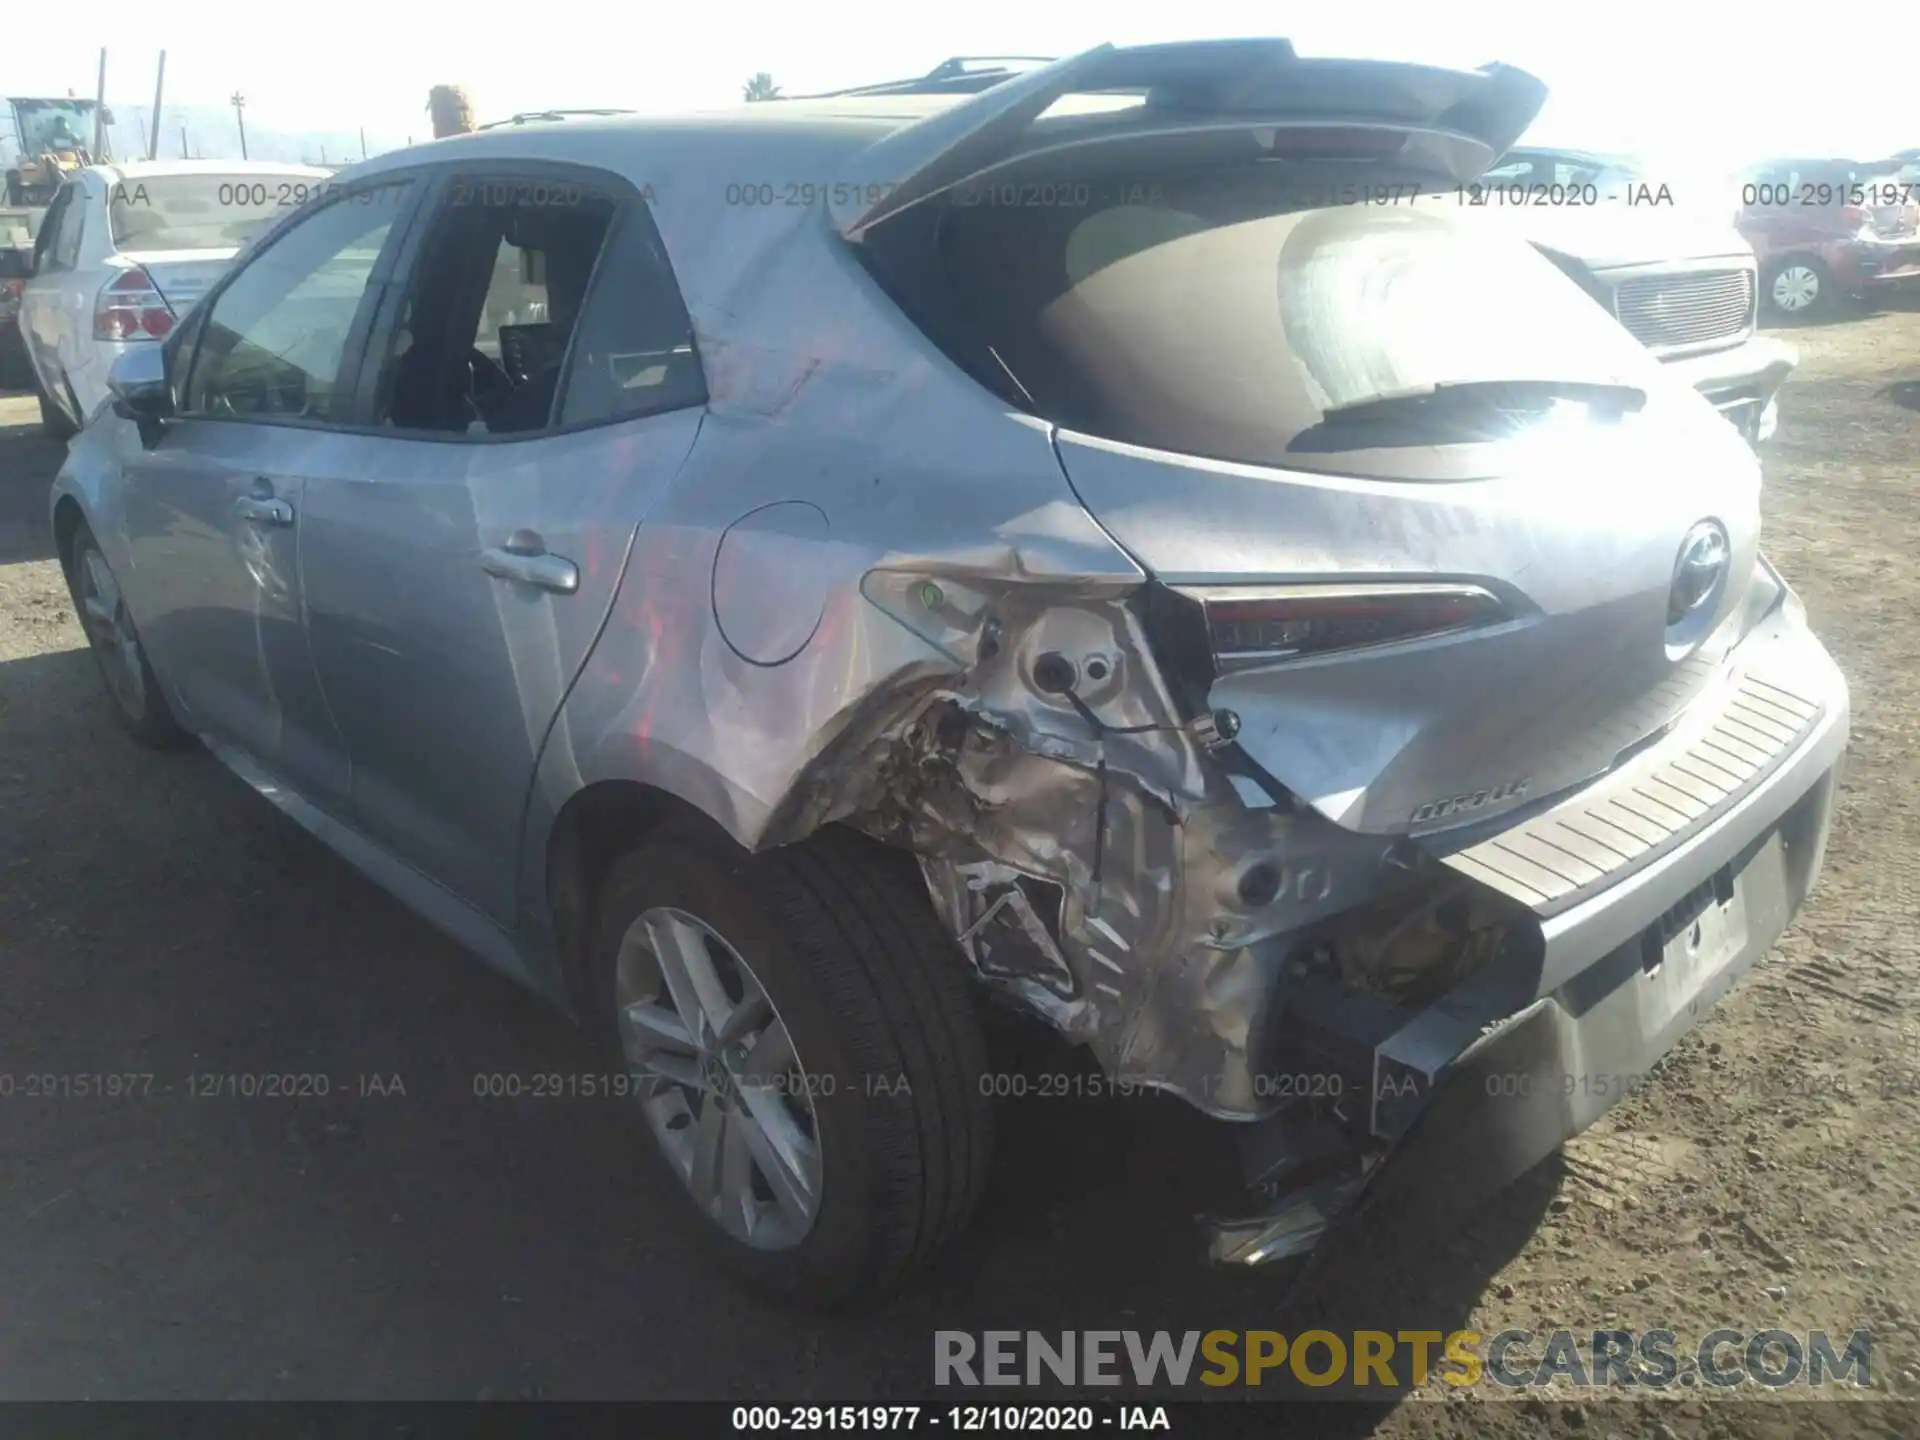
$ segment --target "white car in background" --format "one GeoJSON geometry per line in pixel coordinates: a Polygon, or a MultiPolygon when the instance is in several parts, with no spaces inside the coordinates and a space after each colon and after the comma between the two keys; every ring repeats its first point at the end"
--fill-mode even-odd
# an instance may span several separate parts
{"type": "Polygon", "coordinates": [[[273,162],[166,160],[92,166],[77,172],[53,199],[40,226],[33,254],[33,273],[21,295],[19,325],[47,433],[64,439],[83,426],[107,396],[107,373],[118,355],[163,339],[257,230],[322,192],[331,183],[331,169],[273,162]]]}

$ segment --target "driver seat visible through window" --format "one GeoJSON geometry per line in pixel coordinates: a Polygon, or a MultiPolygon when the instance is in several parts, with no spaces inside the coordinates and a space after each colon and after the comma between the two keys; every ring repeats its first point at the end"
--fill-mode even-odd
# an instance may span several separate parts
{"type": "Polygon", "coordinates": [[[403,301],[383,375],[380,421],[396,429],[480,435],[535,432],[549,427],[567,349],[615,211],[612,201],[577,188],[457,182],[427,237],[412,288],[403,301]]]}

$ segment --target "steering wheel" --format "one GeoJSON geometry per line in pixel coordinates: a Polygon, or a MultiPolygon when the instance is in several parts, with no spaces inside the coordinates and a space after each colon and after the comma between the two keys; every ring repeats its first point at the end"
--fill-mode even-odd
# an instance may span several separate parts
{"type": "Polygon", "coordinates": [[[513,381],[500,363],[476,348],[472,348],[469,357],[469,368],[471,379],[471,395],[476,404],[484,409],[511,393],[514,387],[513,381]]]}

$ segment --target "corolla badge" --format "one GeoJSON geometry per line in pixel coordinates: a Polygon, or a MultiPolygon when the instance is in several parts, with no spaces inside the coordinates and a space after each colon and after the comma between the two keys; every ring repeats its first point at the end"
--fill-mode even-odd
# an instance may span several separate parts
{"type": "Polygon", "coordinates": [[[1731,543],[1724,528],[1717,521],[1705,520],[1693,526],[1687,534],[1681,547],[1670,587],[1667,620],[1669,625],[1678,624],[1706,603],[1718,590],[1731,562],[1731,543]]]}

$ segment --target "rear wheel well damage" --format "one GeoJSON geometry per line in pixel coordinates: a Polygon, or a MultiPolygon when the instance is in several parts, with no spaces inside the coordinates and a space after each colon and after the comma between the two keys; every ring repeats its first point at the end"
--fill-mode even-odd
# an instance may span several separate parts
{"type": "Polygon", "coordinates": [[[1292,1067],[1278,1022],[1301,954],[1326,956],[1341,984],[1395,1003],[1421,1003],[1484,961],[1498,941],[1490,896],[1397,836],[1366,835],[1336,826],[1275,787],[1251,787],[1201,710],[1188,664],[1163,668],[1169,639],[1143,607],[1138,586],[1089,595],[1086,587],[874,572],[862,587],[868,599],[941,650],[949,665],[901,675],[865,695],[776,809],[762,843],[791,843],[823,824],[846,823],[916,857],[935,905],[976,979],[1088,1047],[1113,1078],[1172,1091],[1215,1117],[1248,1120],[1272,1114],[1285,1100],[1264,1077],[1292,1067]]]}
{"type": "MultiPolygon", "coordinates": [[[[873,573],[862,587],[869,600],[930,643],[938,655],[868,688],[778,802],[751,848],[761,851],[802,841],[826,825],[845,824],[913,857],[946,929],[975,979],[1092,1051],[1114,1079],[1171,1091],[1219,1119],[1261,1120],[1299,1099],[1270,1080],[1300,1070],[1289,1011],[1297,994],[1332,987],[1394,1008],[1423,1005],[1484,963],[1518,928],[1486,892],[1400,837],[1348,831],[1303,806],[1240,784],[1215,735],[1163,672],[1134,586],[1090,594],[1086,585],[873,573]]],[[[579,941],[607,866],[662,819],[697,807],[646,785],[607,782],[585,789],[562,809],[549,850],[548,881],[555,925],[576,999],[583,996],[579,941]]],[[[1351,1117],[1367,1133],[1371,1109],[1351,1117]]]]}

